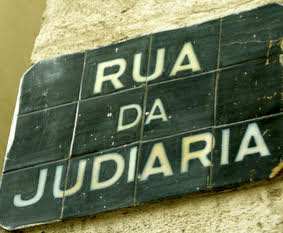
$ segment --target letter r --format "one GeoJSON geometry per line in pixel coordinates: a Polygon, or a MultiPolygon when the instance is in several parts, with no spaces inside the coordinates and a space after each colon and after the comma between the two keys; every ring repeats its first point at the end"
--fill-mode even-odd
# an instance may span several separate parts
{"type": "Polygon", "coordinates": [[[97,71],[96,79],[95,81],[93,93],[96,94],[100,93],[102,90],[102,86],[105,81],[111,81],[115,89],[119,89],[124,87],[124,85],[120,82],[119,77],[125,72],[126,66],[126,60],[122,58],[121,58],[113,60],[104,62],[98,64],[97,71]],[[112,67],[114,66],[119,66],[119,69],[117,73],[116,73],[105,75],[104,74],[105,69],[108,68],[112,67]]]}

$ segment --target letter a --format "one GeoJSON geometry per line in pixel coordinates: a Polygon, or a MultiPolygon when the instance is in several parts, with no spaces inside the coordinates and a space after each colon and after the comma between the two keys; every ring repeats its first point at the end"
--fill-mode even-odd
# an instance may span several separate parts
{"type": "Polygon", "coordinates": [[[188,43],[185,43],[176,61],[172,70],[171,71],[170,76],[174,76],[178,73],[177,72],[191,69],[194,73],[195,72],[200,70],[200,66],[197,58],[193,49],[191,42],[186,42],[188,43]],[[183,62],[186,56],[188,57],[190,63],[185,65],[182,65],[183,62]]]}
{"type": "Polygon", "coordinates": [[[165,112],[163,105],[161,101],[161,99],[157,98],[154,103],[152,108],[147,119],[145,123],[145,125],[150,124],[151,120],[158,119],[162,118],[162,121],[168,121],[168,119],[165,112]],[[159,108],[160,112],[160,114],[156,115],[154,115],[155,112],[157,107],[159,108]]]}
{"type": "Polygon", "coordinates": [[[147,180],[149,176],[154,174],[163,173],[164,176],[168,176],[173,175],[173,172],[170,164],[167,157],[163,143],[155,143],[153,147],[150,154],[142,174],[141,176],[141,180],[147,180]],[[158,158],[161,165],[160,167],[153,167],[155,162],[156,158],[158,158]]]}
{"type": "Polygon", "coordinates": [[[262,136],[257,124],[256,123],[252,123],[248,125],[248,126],[244,136],[241,142],[241,144],[237,155],[235,161],[238,162],[243,160],[245,156],[249,154],[260,153],[261,156],[266,156],[271,155],[271,154],[262,136]],[[252,147],[249,148],[249,144],[252,137],[253,137],[255,142],[256,146],[252,147]]]}

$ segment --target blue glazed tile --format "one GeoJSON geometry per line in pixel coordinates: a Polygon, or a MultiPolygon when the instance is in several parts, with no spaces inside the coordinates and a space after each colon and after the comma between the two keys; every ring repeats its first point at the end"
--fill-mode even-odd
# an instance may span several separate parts
{"type": "Polygon", "coordinates": [[[160,199],[177,196],[197,192],[204,191],[208,189],[210,173],[212,139],[213,139],[212,130],[205,130],[164,139],[161,139],[143,143],[138,172],[139,172],[136,195],[136,203],[138,204],[160,199]]]}
{"type": "Polygon", "coordinates": [[[174,30],[157,33],[152,35],[152,44],[149,74],[148,82],[153,83],[165,81],[182,77],[187,77],[193,75],[217,69],[218,44],[219,38],[219,19],[201,24],[174,30]],[[161,74],[157,77],[159,67],[162,67],[161,74]],[[160,59],[163,55],[164,52],[164,60],[160,59]],[[165,52],[161,50],[165,48],[165,52]]]}
{"type": "Polygon", "coordinates": [[[221,51],[220,60],[220,66],[222,67],[260,58],[268,57],[275,54],[282,53],[279,42],[282,38],[283,30],[282,24],[283,20],[283,6],[279,4],[270,4],[251,11],[240,13],[241,14],[231,15],[223,18],[222,27],[221,51]]]}
{"type": "Polygon", "coordinates": [[[38,164],[68,158],[69,154],[74,126],[76,109],[77,103],[63,106],[42,111],[18,117],[16,125],[15,134],[10,148],[7,148],[7,151],[4,172],[5,172],[38,164]]]}
{"type": "Polygon", "coordinates": [[[39,110],[71,102],[78,100],[83,66],[84,58],[84,53],[75,53],[77,54],[66,55],[37,63],[28,70],[24,75],[21,88],[20,103],[19,114],[22,114],[39,110]]]}
{"type": "Polygon", "coordinates": [[[71,160],[67,181],[67,191],[65,191],[65,195],[63,217],[64,219],[76,216],[79,216],[96,213],[128,206],[133,205],[135,174],[138,146],[136,143],[131,145],[122,147],[105,152],[77,158],[71,160]],[[81,178],[78,182],[77,176],[81,178]]]}
{"type": "Polygon", "coordinates": [[[217,105],[216,124],[218,125],[241,121],[271,114],[279,113],[281,104],[280,98],[283,71],[278,56],[276,56],[269,59],[269,64],[264,60],[259,61],[236,66],[226,70],[221,70],[218,84],[217,105]]]}
{"type": "Polygon", "coordinates": [[[7,229],[13,229],[34,224],[44,223],[59,220],[62,208],[62,202],[63,198],[58,196],[54,196],[54,184],[56,169],[58,170],[58,166],[62,168],[62,174],[58,188],[63,189],[65,181],[66,166],[67,162],[58,162],[11,172],[3,175],[0,192],[0,224],[7,229]]]}
{"type": "Polygon", "coordinates": [[[282,115],[277,117],[272,117],[265,119],[248,122],[216,129],[215,138],[216,143],[213,155],[212,182],[212,188],[226,188],[244,183],[266,179],[268,179],[272,173],[272,170],[282,161],[283,135],[282,136],[283,119],[282,115]]]}
{"type": "Polygon", "coordinates": [[[82,98],[83,99],[95,96],[103,95],[139,86],[145,83],[147,81],[138,82],[134,81],[133,76],[134,57],[137,53],[141,55],[139,74],[145,76],[146,76],[148,60],[149,36],[144,36],[119,43],[96,49],[87,52],[85,70],[83,79],[82,98]]]}
{"type": "Polygon", "coordinates": [[[215,77],[215,73],[203,75],[198,76],[156,85],[149,86],[146,110],[144,132],[143,140],[147,140],[170,135],[198,129],[214,125],[213,124],[214,100],[215,77]]]}
{"type": "Polygon", "coordinates": [[[140,140],[140,133],[143,108],[143,101],[145,88],[138,88],[124,92],[106,96],[102,98],[100,97],[80,102],[78,118],[72,155],[79,155],[98,152],[107,149],[135,142],[140,140]]]}

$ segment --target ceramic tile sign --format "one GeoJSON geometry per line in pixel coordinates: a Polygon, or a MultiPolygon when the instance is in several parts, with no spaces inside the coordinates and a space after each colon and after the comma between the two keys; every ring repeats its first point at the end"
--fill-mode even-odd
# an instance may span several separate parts
{"type": "Polygon", "coordinates": [[[0,188],[0,224],[9,230],[132,206],[161,199],[195,193],[226,189],[254,181],[267,180],[276,176],[282,167],[283,129],[282,96],[283,60],[283,6],[276,4],[271,4],[253,10],[192,26],[143,36],[119,43],[79,53],[59,57],[37,63],[26,72],[22,79],[9,140],[0,188]]]}

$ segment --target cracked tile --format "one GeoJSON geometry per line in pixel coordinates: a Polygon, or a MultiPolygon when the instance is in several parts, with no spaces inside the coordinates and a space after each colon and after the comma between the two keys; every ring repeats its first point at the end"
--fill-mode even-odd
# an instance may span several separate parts
{"type": "Polygon", "coordinates": [[[26,72],[23,78],[21,89],[19,114],[23,114],[60,105],[76,101],[79,99],[79,94],[84,58],[84,53],[76,53],[74,54],[62,56],[37,63],[26,72]]]}
{"type": "Polygon", "coordinates": [[[283,19],[283,6],[279,4],[271,4],[249,11],[225,17],[222,22],[222,35],[221,44],[220,67],[223,67],[244,62],[277,54],[282,53],[280,46],[280,40],[282,39],[283,29],[282,25],[283,19]]]}

